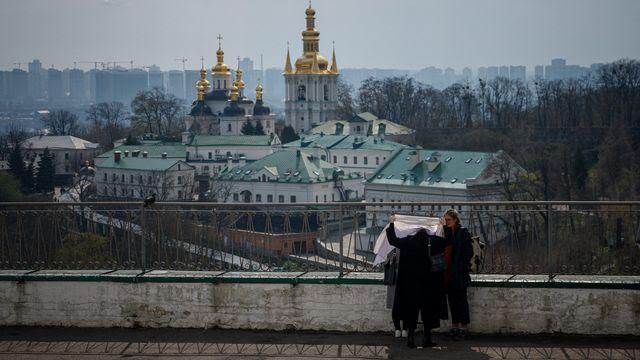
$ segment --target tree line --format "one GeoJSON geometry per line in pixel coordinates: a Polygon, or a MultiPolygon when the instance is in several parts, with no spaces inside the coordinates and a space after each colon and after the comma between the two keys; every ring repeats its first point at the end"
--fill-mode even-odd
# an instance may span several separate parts
{"type": "Polygon", "coordinates": [[[482,151],[504,150],[528,171],[525,178],[518,182],[522,189],[511,189],[514,199],[539,200],[597,200],[602,199],[623,200],[640,198],[640,183],[636,178],[640,170],[640,61],[625,59],[603,65],[597,72],[583,78],[549,81],[540,78],[527,83],[500,77],[491,80],[453,84],[442,91],[421,83],[409,77],[369,78],[362,82],[358,90],[344,83],[338,83],[338,118],[347,119],[359,112],[367,111],[415,130],[415,144],[428,148],[441,148],[482,151]]]}

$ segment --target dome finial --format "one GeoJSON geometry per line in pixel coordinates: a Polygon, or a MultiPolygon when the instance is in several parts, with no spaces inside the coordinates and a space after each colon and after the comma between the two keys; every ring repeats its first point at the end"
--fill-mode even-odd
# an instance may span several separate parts
{"type": "Polygon", "coordinates": [[[334,74],[338,74],[338,69],[336,60],[335,49],[335,41],[332,42],[333,46],[332,61],[332,62],[330,70],[330,73],[334,74]]]}
{"type": "Polygon", "coordinates": [[[212,73],[214,74],[225,75],[230,75],[230,72],[228,67],[224,62],[224,52],[221,48],[221,41],[223,38],[220,33],[217,38],[219,41],[219,47],[217,51],[216,52],[217,62],[212,69],[212,73]]]}

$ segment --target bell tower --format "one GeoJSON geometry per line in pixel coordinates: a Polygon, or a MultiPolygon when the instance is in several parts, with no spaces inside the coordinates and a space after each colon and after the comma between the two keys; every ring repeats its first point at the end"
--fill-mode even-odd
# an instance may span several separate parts
{"type": "Polygon", "coordinates": [[[305,12],[306,16],[306,29],[302,32],[303,48],[303,54],[295,62],[295,69],[291,63],[289,48],[287,48],[287,53],[284,73],[285,83],[285,120],[287,125],[291,125],[297,133],[304,133],[308,131],[314,126],[330,120],[334,119],[337,105],[337,91],[338,70],[336,61],[335,48],[333,49],[331,68],[327,59],[319,53],[319,32],[315,27],[315,10],[309,5],[305,12]]]}

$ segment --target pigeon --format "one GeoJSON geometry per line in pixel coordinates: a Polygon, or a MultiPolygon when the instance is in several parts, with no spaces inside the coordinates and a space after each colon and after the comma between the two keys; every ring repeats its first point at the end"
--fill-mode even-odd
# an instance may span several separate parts
{"type": "Polygon", "coordinates": [[[153,194],[145,198],[144,203],[144,205],[143,205],[145,208],[154,203],[156,199],[156,195],[154,192],[153,194]]]}

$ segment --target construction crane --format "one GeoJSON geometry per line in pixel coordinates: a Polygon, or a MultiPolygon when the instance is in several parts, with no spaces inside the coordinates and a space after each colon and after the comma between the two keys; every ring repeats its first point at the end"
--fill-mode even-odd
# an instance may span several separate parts
{"type": "Polygon", "coordinates": [[[185,71],[185,62],[186,62],[189,60],[183,57],[182,58],[176,59],[174,59],[174,61],[178,61],[182,62],[183,71],[185,71]]]}

